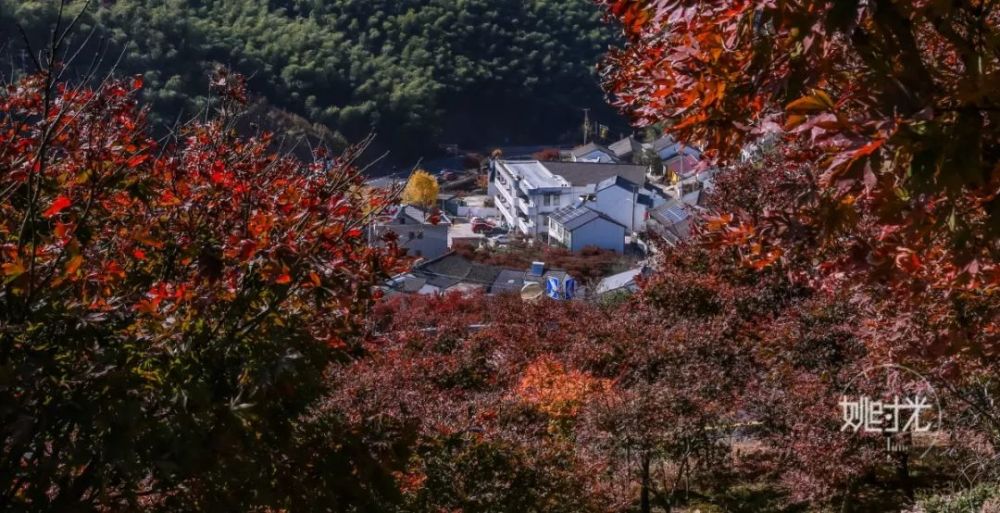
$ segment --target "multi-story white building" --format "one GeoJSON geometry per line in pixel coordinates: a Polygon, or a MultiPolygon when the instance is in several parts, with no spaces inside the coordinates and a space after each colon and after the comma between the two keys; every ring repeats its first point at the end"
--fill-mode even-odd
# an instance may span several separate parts
{"type": "Polygon", "coordinates": [[[541,162],[534,160],[496,160],[491,163],[489,192],[503,221],[508,227],[528,236],[536,237],[547,235],[549,228],[549,216],[557,210],[584,202],[592,209],[624,226],[627,234],[642,231],[647,210],[663,200],[646,187],[646,167],[632,165],[578,162],[541,162]]]}

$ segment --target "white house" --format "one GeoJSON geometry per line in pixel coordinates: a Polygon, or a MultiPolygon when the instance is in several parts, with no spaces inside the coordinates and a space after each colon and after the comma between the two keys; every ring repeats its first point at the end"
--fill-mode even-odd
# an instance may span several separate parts
{"type": "Polygon", "coordinates": [[[614,152],[600,144],[593,143],[589,143],[582,146],[575,148],[569,152],[569,160],[575,162],[615,163],[619,161],[614,152]]]}
{"type": "Polygon", "coordinates": [[[428,259],[433,259],[441,256],[449,251],[449,228],[451,221],[445,214],[437,214],[440,218],[437,223],[433,223],[429,211],[413,205],[403,205],[394,209],[377,220],[373,227],[373,239],[376,244],[381,244],[386,233],[391,231],[396,234],[398,247],[406,249],[408,255],[428,259]]]}
{"type": "Polygon", "coordinates": [[[662,195],[649,188],[634,183],[620,176],[615,176],[604,180],[596,185],[594,193],[585,198],[586,206],[605,215],[626,228],[628,234],[644,232],[649,210],[668,201],[662,195]]]}
{"type": "Polygon", "coordinates": [[[657,193],[646,187],[646,167],[633,165],[574,162],[541,162],[533,160],[518,161],[496,160],[491,163],[489,194],[494,197],[497,210],[507,226],[529,236],[536,237],[547,235],[549,227],[548,217],[557,210],[577,204],[582,198],[590,202],[589,208],[613,219],[630,232],[641,231],[646,209],[657,204],[657,193]]]}
{"type": "Polygon", "coordinates": [[[586,247],[591,246],[615,251],[619,253],[623,253],[626,228],[622,225],[603,214],[584,205],[572,205],[558,210],[549,216],[549,240],[562,245],[573,251],[579,251],[586,247]]]}
{"type": "Polygon", "coordinates": [[[495,207],[506,226],[523,234],[534,237],[546,233],[547,223],[543,222],[546,215],[572,202],[574,189],[570,182],[559,176],[552,174],[541,162],[532,160],[520,161],[508,161],[496,160],[491,165],[489,193],[494,199],[495,207]]]}

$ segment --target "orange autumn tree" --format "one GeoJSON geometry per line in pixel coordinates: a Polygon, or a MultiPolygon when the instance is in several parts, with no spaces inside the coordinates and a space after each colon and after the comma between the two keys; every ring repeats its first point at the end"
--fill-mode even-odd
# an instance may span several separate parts
{"type": "Polygon", "coordinates": [[[409,204],[429,209],[433,207],[437,204],[437,198],[439,190],[439,185],[436,177],[423,170],[416,170],[411,175],[403,191],[402,198],[403,202],[409,204]]]}
{"type": "Polygon", "coordinates": [[[346,507],[378,492],[377,483],[343,480],[365,451],[345,433],[336,447],[306,442],[313,430],[338,436],[336,420],[302,418],[324,391],[323,372],[366,339],[366,316],[373,303],[373,287],[397,267],[393,250],[370,248],[363,235],[366,223],[394,199],[364,191],[362,177],[352,164],[359,150],[306,162],[273,153],[270,134],[241,138],[234,129],[238,113],[247,101],[242,78],[221,72],[211,81],[218,100],[213,117],[187,124],[161,144],[148,133],[144,113],[134,99],[142,80],[110,81],[91,87],[58,81],[58,67],[51,62],[46,69],[0,88],[0,447],[0,503],[19,510],[56,511],[287,509],[303,504],[346,507]],[[319,469],[318,463],[339,469],[302,475],[301,467],[319,469]]]}
{"type": "Polygon", "coordinates": [[[578,370],[568,369],[561,363],[550,356],[542,356],[528,365],[525,369],[516,390],[516,397],[556,420],[566,420],[575,417],[587,401],[596,395],[610,390],[612,384],[609,380],[597,378],[578,370]]]}

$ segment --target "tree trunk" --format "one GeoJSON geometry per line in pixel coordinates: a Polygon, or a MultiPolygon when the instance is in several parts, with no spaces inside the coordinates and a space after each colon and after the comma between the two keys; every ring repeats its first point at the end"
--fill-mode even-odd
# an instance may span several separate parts
{"type": "Polygon", "coordinates": [[[911,503],[914,499],[914,488],[909,469],[909,454],[905,451],[901,451],[896,456],[896,464],[897,477],[902,488],[907,498],[911,503]]]}
{"type": "Polygon", "coordinates": [[[650,500],[650,456],[648,452],[644,452],[641,461],[641,483],[640,506],[641,513],[650,513],[651,509],[650,500]]]}

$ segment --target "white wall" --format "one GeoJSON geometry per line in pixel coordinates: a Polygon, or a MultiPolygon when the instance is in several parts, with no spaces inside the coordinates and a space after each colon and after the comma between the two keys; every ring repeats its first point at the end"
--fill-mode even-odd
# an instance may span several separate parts
{"type": "Polygon", "coordinates": [[[432,259],[443,255],[448,252],[448,225],[440,225],[407,223],[403,224],[381,225],[376,228],[376,234],[380,236],[387,231],[394,231],[398,237],[398,246],[407,250],[407,255],[432,259]],[[409,235],[413,234],[412,241],[409,235]],[[418,237],[421,232],[423,237],[418,237]]]}
{"type": "Polygon", "coordinates": [[[498,210],[493,207],[481,207],[463,206],[459,205],[456,210],[459,217],[497,217],[500,215],[498,210]]]}

